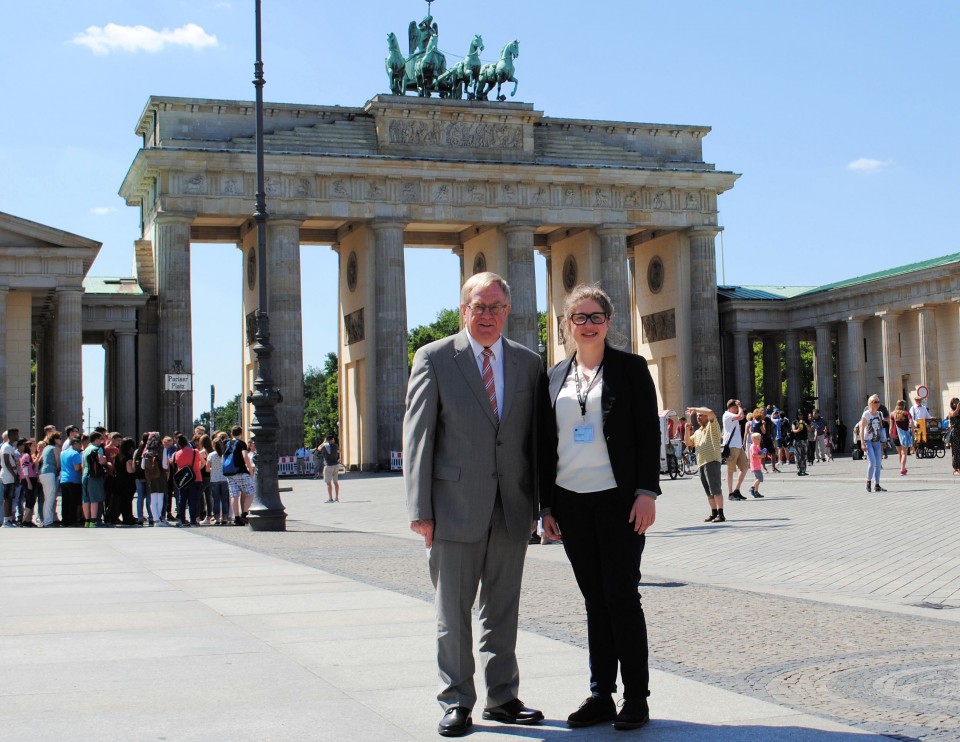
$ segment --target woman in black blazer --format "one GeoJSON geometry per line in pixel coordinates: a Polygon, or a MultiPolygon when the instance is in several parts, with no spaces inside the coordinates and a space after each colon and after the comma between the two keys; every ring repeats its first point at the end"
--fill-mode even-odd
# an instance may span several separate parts
{"type": "Polygon", "coordinates": [[[587,613],[591,695],[567,719],[569,726],[582,727],[612,720],[617,729],[639,728],[650,719],[647,701],[649,677],[646,625],[638,591],[641,558],[647,529],[654,523],[659,483],[659,426],[655,388],[645,358],[610,347],[606,340],[613,309],[608,295],[596,285],[575,286],[565,304],[567,346],[572,355],[549,370],[550,414],[545,416],[541,503],[544,532],[552,539],[561,538],[584,599],[587,613]],[[623,704],[618,714],[614,703],[618,666],[623,684],[623,704]]]}

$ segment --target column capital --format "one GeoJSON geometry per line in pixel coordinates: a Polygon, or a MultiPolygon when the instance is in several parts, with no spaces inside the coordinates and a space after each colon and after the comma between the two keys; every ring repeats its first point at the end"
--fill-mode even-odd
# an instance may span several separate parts
{"type": "Polygon", "coordinates": [[[299,228],[306,220],[306,216],[290,215],[271,215],[265,222],[268,228],[271,226],[295,226],[299,228]]]}
{"type": "Polygon", "coordinates": [[[860,317],[851,315],[846,318],[845,323],[849,325],[850,324],[855,324],[862,325],[863,323],[869,317],[860,317]]]}
{"type": "Polygon", "coordinates": [[[410,222],[410,220],[396,217],[384,217],[372,219],[368,223],[373,230],[394,229],[399,229],[403,230],[410,222]]]}
{"type": "Polygon", "coordinates": [[[533,234],[539,225],[535,222],[511,221],[501,226],[501,230],[506,234],[515,233],[528,233],[533,234]]]}
{"type": "Polygon", "coordinates": [[[594,227],[594,232],[600,236],[605,236],[610,235],[627,237],[636,227],[636,225],[630,224],[601,224],[594,227]]]}
{"type": "Polygon", "coordinates": [[[125,336],[135,336],[138,334],[136,330],[132,329],[120,328],[122,329],[116,329],[113,331],[114,335],[118,337],[125,336]]]}
{"type": "Polygon", "coordinates": [[[83,294],[84,290],[82,286],[65,285],[61,285],[56,287],[55,291],[56,295],[71,294],[76,293],[83,294]]]}
{"type": "Polygon", "coordinates": [[[195,214],[180,213],[174,212],[158,212],[154,217],[154,223],[157,225],[175,225],[180,224],[190,226],[196,218],[195,214]]]}
{"type": "Polygon", "coordinates": [[[904,313],[900,310],[883,310],[881,311],[875,312],[875,315],[883,320],[887,321],[891,321],[897,318],[904,313]]]}
{"type": "Polygon", "coordinates": [[[723,227],[712,225],[705,225],[703,226],[690,227],[686,231],[687,236],[691,238],[696,237],[714,238],[719,232],[723,231],[723,227]]]}

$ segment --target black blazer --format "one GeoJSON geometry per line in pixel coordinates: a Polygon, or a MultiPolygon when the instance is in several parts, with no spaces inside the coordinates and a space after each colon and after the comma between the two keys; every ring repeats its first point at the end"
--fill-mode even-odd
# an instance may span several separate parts
{"type": "MultiPolygon", "coordinates": [[[[659,456],[660,434],[656,390],[645,358],[607,346],[604,353],[602,395],[603,432],[617,487],[623,496],[632,499],[638,489],[660,494],[659,479],[660,469],[659,456]]],[[[557,467],[557,432],[555,406],[561,388],[570,371],[573,356],[557,364],[549,370],[549,406],[541,421],[543,446],[541,450],[541,509],[552,507],[557,467]]]]}

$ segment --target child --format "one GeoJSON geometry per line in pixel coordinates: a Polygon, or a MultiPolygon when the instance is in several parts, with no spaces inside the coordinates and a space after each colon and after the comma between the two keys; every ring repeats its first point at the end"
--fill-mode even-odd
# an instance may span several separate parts
{"type": "Polygon", "coordinates": [[[750,447],[750,467],[755,479],[754,483],[749,490],[751,495],[755,498],[763,498],[763,495],[759,493],[760,486],[763,481],[763,461],[767,451],[765,448],[761,448],[761,435],[758,431],[751,434],[752,445],[750,447]]]}

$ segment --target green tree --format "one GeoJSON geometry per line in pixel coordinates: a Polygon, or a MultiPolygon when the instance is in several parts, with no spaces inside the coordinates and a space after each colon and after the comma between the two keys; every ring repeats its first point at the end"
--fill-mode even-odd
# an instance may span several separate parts
{"type": "Polygon", "coordinates": [[[460,317],[459,312],[455,309],[444,309],[437,313],[437,318],[433,323],[416,327],[410,330],[408,336],[408,371],[412,366],[413,358],[417,350],[424,345],[457,333],[460,329],[459,321],[460,317]]]}
{"type": "Polygon", "coordinates": [[[322,369],[308,367],[304,379],[304,440],[312,447],[316,447],[326,435],[335,435],[339,437],[339,392],[338,379],[339,363],[337,353],[328,353],[322,369]]]}
{"type": "Polygon", "coordinates": [[[202,425],[209,431],[223,430],[229,432],[232,427],[241,424],[240,419],[240,413],[241,395],[237,394],[236,396],[224,405],[215,407],[214,412],[214,421],[211,426],[210,411],[203,411],[199,417],[194,420],[194,425],[202,425]]]}

